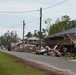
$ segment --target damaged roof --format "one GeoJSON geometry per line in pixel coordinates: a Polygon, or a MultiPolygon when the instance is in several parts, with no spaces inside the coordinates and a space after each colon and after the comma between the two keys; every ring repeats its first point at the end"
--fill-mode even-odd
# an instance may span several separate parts
{"type": "Polygon", "coordinates": [[[45,37],[45,40],[47,38],[51,38],[57,36],[66,34],[71,33],[72,33],[76,34],[76,27],[74,28],[72,28],[61,32],[55,33],[57,34],[53,34],[49,36],[45,37]]]}

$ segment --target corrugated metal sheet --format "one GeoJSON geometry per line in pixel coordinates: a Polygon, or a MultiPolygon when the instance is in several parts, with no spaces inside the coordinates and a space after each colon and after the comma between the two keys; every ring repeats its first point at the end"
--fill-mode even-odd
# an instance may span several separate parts
{"type": "Polygon", "coordinates": [[[45,37],[45,40],[47,38],[51,38],[57,36],[66,34],[71,33],[72,33],[76,32],[76,26],[75,28],[69,29],[58,33],[45,37]]]}

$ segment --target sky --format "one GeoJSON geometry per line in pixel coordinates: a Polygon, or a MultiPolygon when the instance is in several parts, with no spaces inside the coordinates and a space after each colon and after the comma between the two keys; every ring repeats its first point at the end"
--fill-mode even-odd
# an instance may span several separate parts
{"type": "Polygon", "coordinates": [[[13,31],[15,32],[16,31],[18,35],[18,37],[22,38],[23,32],[23,20],[25,20],[25,35],[29,32],[34,33],[34,30],[38,30],[39,32],[40,23],[40,19],[39,21],[40,15],[40,8],[42,8],[42,28],[46,29],[45,28],[48,26],[43,22],[48,18],[52,19],[51,22],[52,23],[54,23],[55,22],[57,18],[61,18],[62,16],[66,15],[70,16],[71,20],[75,20],[76,18],[76,0],[0,0],[0,36],[2,35],[9,30],[10,32],[13,31]],[[60,3],[62,4],[57,4],[60,3]],[[61,3],[62,2],[64,3],[61,3]],[[45,8],[47,9],[44,9],[45,8]]]}

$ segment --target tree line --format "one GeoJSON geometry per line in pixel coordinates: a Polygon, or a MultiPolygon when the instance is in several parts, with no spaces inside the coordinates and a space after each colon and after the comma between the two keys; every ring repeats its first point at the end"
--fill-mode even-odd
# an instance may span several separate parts
{"type": "Polygon", "coordinates": [[[51,24],[51,20],[53,19],[48,18],[45,22],[44,20],[45,24],[49,25],[48,26],[47,29],[48,35],[50,35],[60,32],[70,29],[76,27],[76,20],[71,20],[71,18],[67,15],[62,16],[61,18],[57,18],[55,22],[56,23],[51,24]]]}
{"type": "MultiPolygon", "coordinates": [[[[48,24],[47,25],[46,29],[42,29],[41,34],[41,39],[42,39],[48,35],[51,35],[62,31],[76,27],[76,20],[71,20],[71,18],[67,15],[62,16],[61,18],[57,18],[55,22],[56,23],[51,24],[52,19],[49,18],[44,21],[46,23],[44,24],[48,24]]],[[[6,33],[5,31],[5,34],[0,37],[0,45],[2,45],[6,46],[7,44],[11,44],[11,42],[16,42],[20,40],[20,38],[18,36],[17,32],[15,31],[16,32],[12,31],[10,33],[9,29],[6,33]]],[[[29,32],[24,36],[27,37],[40,37],[40,31],[36,30],[35,29],[33,34],[30,32],[29,32]]]]}
{"type": "Polygon", "coordinates": [[[0,39],[0,45],[7,46],[7,45],[11,45],[12,41],[14,43],[18,41],[19,41],[19,37],[17,36],[17,32],[15,31],[16,32],[12,31],[10,33],[9,29],[8,31],[4,33],[5,34],[1,36],[0,39]]]}
{"type": "MultiPolygon", "coordinates": [[[[60,32],[64,31],[68,29],[70,29],[76,27],[76,20],[71,20],[71,18],[67,15],[62,16],[61,18],[57,18],[55,22],[56,23],[51,24],[52,19],[49,18],[44,21],[45,25],[46,23],[47,25],[46,29],[42,29],[41,35],[42,37],[41,36],[42,39],[48,35],[50,35],[60,32]]],[[[40,31],[34,30],[34,34],[33,34],[30,32],[29,31],[26,35],[26,37],[33,37],[31,36],[39,37],[40,33],[40,31]]]]}

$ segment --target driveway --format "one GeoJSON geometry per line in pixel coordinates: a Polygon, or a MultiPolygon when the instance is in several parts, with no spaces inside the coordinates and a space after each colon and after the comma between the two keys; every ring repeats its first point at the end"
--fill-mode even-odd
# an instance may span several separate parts
{"type": "MultiPolygon", "coordinates": [[[[48,67],[52,67],[54,69],[60,70],[65,72],[69,72],[69,74],[74,75],[72,74],[70,73],[75,73],[73,74],[75,75],[76,71],[76,62],[72,61],[65,60],[61,59],[58,57],[59,58],[47,56],[42,55],[38,55],[29,53],[17,52],[5,50],[0,50],[1,51],[14,55],[25,60],[27,60],[32,61],[37,63],[42,64],[48,67]]],[[[64,73],[64,75],[65,75],[65,74],[64,73]]],[[[67,75],[68,75],[68,74],[67,73],[67,75]]]]}

